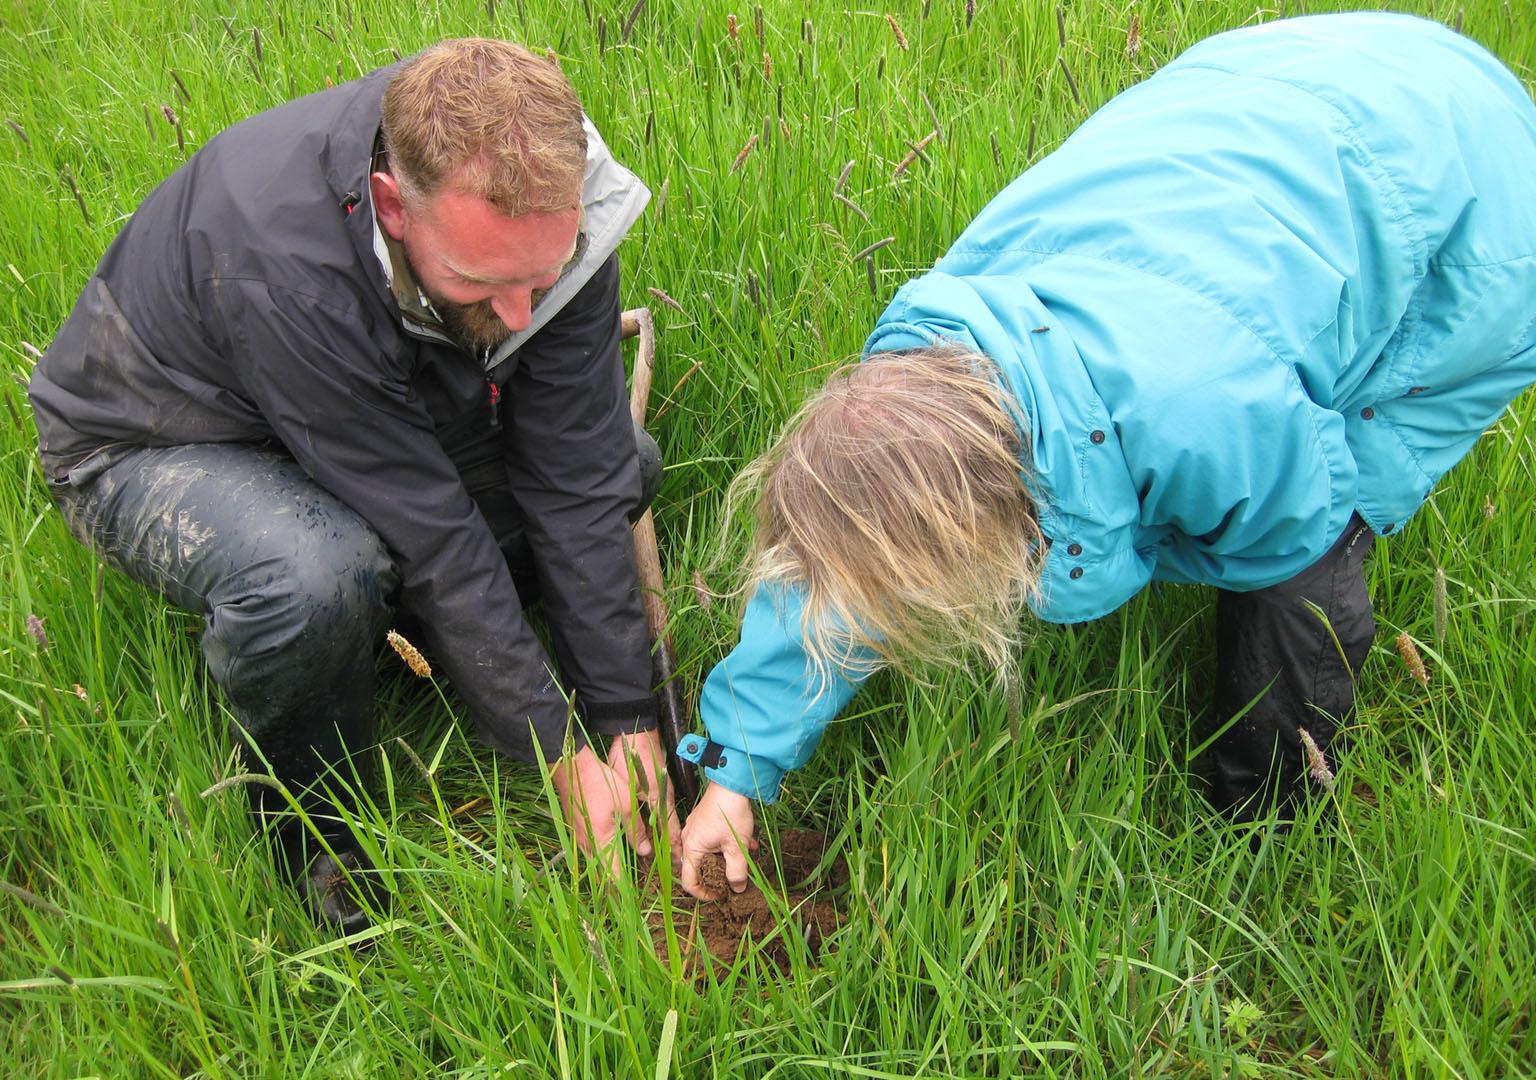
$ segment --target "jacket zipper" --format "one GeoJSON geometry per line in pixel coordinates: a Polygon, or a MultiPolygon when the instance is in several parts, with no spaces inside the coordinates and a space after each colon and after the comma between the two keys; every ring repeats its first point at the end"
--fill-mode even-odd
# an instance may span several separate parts
{"type": "Polygon", "coordinates": [[[495,430],[501,426],[500,409],[500,390],[490,376],[486,374],[486,381],[488,392],[488,400],[490,411],[490,429],[495,430]]]}

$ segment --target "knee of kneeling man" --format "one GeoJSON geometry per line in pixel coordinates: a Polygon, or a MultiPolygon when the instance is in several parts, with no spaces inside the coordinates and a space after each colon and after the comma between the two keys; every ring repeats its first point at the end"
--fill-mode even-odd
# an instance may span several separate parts
{"type": "Polygon", "coordinates": [[[336,633],[372,633],[388,619],[399,584],[399,570],[379,536],[359,520],[355,529],[328,530],[325,536],[309,536],[297,546],[287,561],[284,575],[290,607],[311,623],[326,623],[336,633]]]}

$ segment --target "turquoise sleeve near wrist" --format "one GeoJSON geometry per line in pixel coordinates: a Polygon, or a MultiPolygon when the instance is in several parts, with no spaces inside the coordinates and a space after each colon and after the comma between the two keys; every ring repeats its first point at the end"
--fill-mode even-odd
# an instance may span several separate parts
{"type": "Polygon", "coordinates": [[[759,587],[748,602],[738,646],[707,676],[699,708],[709,738],[686,736],[678,746],[679,757],[698,763],[710,742],[720,746],[716,764],[703,770],[707,779],[763,803],[776,800],[783,774],[808,762],[828,723],[847,705],[866,676],[858,671],[835,666],[822,678],[806,653],[802,628],[804,591],[794,584],[759,587]]]}

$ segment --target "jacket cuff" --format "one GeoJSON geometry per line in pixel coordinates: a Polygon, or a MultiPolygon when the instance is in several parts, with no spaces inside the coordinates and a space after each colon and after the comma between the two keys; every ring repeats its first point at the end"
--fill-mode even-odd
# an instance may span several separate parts
{"type": "Polygon", "coordinates": [[[701,766],[706,779],[744,796],[766,804],[777,800],[785,770],[761,757],[755,758],[746,751],[737,750],[712,741],[702,735],[684,736],[675,751],[679,758],[701,766]]]}
{"type": "Polygon", "coordinates": [[[655,730],[658,724],[658,709],[655,695],[649,695],[645,698],[628,701],[592,703],[581,701],[581,710],[587,734],[609,737],[655,730]]]}

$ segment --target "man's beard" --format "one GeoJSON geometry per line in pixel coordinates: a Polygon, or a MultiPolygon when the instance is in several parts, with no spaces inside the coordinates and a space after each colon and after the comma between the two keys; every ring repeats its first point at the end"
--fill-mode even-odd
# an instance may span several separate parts
{"type": "MultiPolygon", "coordinates": [[[[463,349],[474,354],[495,350],[515,333],[495,313],[489,301],[482,301],[469,305],[455,303],[435,297],[418,284],[437,314],[445,334],[463,349]]],[[[531,293],[530,308],[536,308],[547,293],[548,289],[535,289],[531,293]]]]}
{"type": "MultiPolygon", "coordinates": [[[[446,336],[461,348],[472,354],[478,355],[486,351],[494,351],[514,333],[497,315],[488,300],[469,304],[461,304],[446,300],[427,290],[408,246],[402,245],[406,265],[418,289],[430,304],[437,317],[446,336]]],[[[536,300],[542,295],[542,291],[535,294],[536,300]]]]}
{"type": "Polygon", "coordinates": [[[514,333],[495,313],[488,300],[466,305],[454,303],[426,294],[441,323],[445,334],[462,348],[473,354],[494,350],[514,333]]]}

